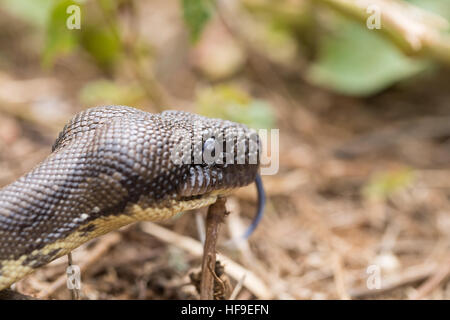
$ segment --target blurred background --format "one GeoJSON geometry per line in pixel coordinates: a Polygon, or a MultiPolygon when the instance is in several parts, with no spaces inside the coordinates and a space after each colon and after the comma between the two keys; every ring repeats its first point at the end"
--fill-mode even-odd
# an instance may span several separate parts
{"type": "MultiPolygon", "coordinates": [[[[268,199],[265,216],[248,242],[235,247],[224,246],[226,239],[241,234],[250,221],[257,205],[254,185],[238,190],[228,201],[229,217],[222,229],[220,252],[228,257],[222,279],[235,289],[236,299],[270,298],[275,299],[450,299],[450,170],[450,34],[450,0],[360,0],[90,0],[82,1],[52,0],[1,0],[0,5],[0,187],[10,183],[46,157],[60,129],[77,112],[96,105],[123,104],[154,112],[172,108],[238,121],[255,128],[280,129],[278,174],[263,177],[268,199]],[[77,23],[69,6],[79,6],[81,29],[68,29],[67,22],[77,23]]],[[[146,224],[134,225],[95,240],[74,251],[74,262],[82,268],[82,299],[198,299],[198,295],[189,274],[199,270],[201,258],[195,245],[200,245],[196,222],[203,212],[186,214],[157,226],[146,224]]],[[[63,299],[71,296],[65,287],[65,271],[67,260],[64,256],[16,284],[18,291],[43,298],[63,299]]]]}

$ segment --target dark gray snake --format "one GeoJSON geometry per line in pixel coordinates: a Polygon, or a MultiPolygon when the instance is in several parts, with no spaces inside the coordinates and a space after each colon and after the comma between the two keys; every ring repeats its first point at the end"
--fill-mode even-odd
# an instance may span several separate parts
{"type": "Polygon", "coordinates": [[[167,111],[160,114],[153,114],[125,106],[109,106],[90,109],[76,115],[65,127],[54,144],[52,153],[31,171],[11,184],[0,190],[0,290],[6,288],[32,271],[69,252],[84,242],[135,221],[167,219],[182,211],[206,206],[215,202],[218,196],[225,195],[235,189],[249,184],[257,178],[259,166],[259,139],[256,133],[241,124],[218,119],[212,119],[181,111],[167,111]]]}

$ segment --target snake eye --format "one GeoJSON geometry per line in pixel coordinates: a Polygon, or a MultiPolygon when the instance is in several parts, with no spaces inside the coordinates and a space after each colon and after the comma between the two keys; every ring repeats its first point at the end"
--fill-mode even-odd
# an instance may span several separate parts
{"type": "Polygon", "coordinates": [[[215,146],[215,138],[213,137],[209,137],[204,143],[202,149],[203,152],[205,152],[205,151],[214,156],[215,146]]]}
{"type": "Polygon", "coordinates": [[[221,163],[222,160],[221,157],[223,153],[222,150],[215,148],[220,148],[220,146],[215,138],[216,137],[211,137],[207,139],[206,139],[203,145],[202,150],[203,160],[206,164],[210,165],[217,164],[221,163]]]}

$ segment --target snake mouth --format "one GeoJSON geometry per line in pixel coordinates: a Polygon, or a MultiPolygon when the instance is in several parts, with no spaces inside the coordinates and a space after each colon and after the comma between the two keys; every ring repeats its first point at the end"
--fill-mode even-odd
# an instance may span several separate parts
{"type": "Polygon", "coordinates": [[[204,194],[195,195],[189,196],[183,196],[178,199],[180,201],[186,202],[195,200],[199,200],[203,198],[208,197],[214,195],[211,193],[206,193],[204,194]]]}
{"type": "Polygon", "coordinates": [[[183,196],[177,199],[180,201],[186,202],[190,201],[203,199],[205,198],[212,197],[225,196],[229,194],[234,190],[232,189],[219,189],[221,190],[216,190],[202,194],[187,196],[183,196]]]}
{"type": "Polygon", "coordinates": [[[254,181],[258,171],[258,165],[253,165],[248,164],[244,165],[217,165],[213,167],[199,165],[190,167],[189,172],[184,175],[183,180],[178,186],[178,194],[183,197],[201,196],[213,192],[219,192],[226,193],[226,190],[231,190],[248,185],[254,181]]]}
{"type": "Polygon", "coordinates": [[[210,192],[221,190],[233,190],[247,185],[255,181],[259,169],[260,141],[258,135],[251,132],[239,138],[233,138],[229,141],[221,140],[217,138],[210,138],[206,139],[201,150],[203,161],[199,163],[189,164],[185,164],[184,169],[184,173],[180,182],[176,187],[178,194],[184,197],[199,195],[203,195],[210,192]],[[210,152],[211,158],[205,157],[205,153],[210,152]],[[213,144],[219,147],[218,151],[211,145],[213,144]],[[231,149],[227,149],[227,145],[230,141],[231,149]]]}

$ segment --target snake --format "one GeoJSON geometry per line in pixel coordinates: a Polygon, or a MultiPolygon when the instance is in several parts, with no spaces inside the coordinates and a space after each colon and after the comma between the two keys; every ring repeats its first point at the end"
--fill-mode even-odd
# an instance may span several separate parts
{"type": "MultiPolygon", "coordinates": [[[[151,113],[128,106],[102,106],[84,110],[74,116],[65,126],[56,140],[48,157],[14,182],[0,189],[0,290],[6,289],[15,282],[59,257],[66,255],[87,241],[129,224],[141,221],[161,221],[171,218],[184,211],[201,208],[212,204],[220,197],[229,195],[232,191],[256,181],[260,185],[259,169],[260,141],[257,132],[243,124],[227,120],[206,117],[184,111],[164,111],[160,113],[151,113]]],[[[259,211],[263,205],[260,198],[259,211]]]]}

